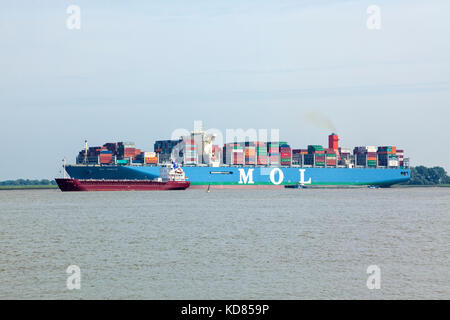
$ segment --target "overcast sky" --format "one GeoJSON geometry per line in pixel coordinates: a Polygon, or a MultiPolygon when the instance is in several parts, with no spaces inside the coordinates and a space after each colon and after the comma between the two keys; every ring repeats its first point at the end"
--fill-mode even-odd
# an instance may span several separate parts
{"type": "Polygon", "coordinates": [[[326,144],[331,128],[312,120],[310,115],[331,121],[340,137],[342,146],[371,145],[396,145],[403,149],[413,165],[442,165],[450,172],[450,18],[450,1],[392,1],[249,0],[94,1],[30,1],[0,1],[0,134],[2,139],[0,151],[0,180],[22,178],[52,178],[58,175],[63,156],[73,163],[86,138],[92,146],[111,141],[135,141],[139,147],[152,151],[154,140],[169,138],[173,130],[179,128],[191,129],[195,120],[203,120],[205,128],[267,128],[280,128],[280,138],[297,148],[312,144],[326,144]],[[81,30],[70,30],[66,27],[67,7],[73,3],[81,8],[81,30]],[[368,6],[374,4],[381,8],[381,30],[368,30],[366,23],[368,6]]]}

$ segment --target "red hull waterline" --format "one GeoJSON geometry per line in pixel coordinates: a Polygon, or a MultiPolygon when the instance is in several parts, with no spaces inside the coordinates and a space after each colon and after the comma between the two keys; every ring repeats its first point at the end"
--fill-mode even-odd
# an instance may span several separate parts
{"type": "Polygon", "coordinates": [[[191,183],[188,181],[172,181],[162,182],[147,180],[82,180],[67,178],[56,178],[56,182],[61,191],[142,191],[165,190],[184,190],[188,188],[191,183]]]}

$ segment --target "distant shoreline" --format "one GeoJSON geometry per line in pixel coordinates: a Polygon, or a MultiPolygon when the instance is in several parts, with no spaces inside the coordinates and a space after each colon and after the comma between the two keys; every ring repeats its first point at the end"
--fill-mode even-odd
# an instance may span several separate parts
{"type": "Polygon", "coordinates": [[[0,186],[0,191],[3,190],[21,190],[40,189],[58,189],[58,186],[56,185],[6,185],[4,186],[0,186]]]}

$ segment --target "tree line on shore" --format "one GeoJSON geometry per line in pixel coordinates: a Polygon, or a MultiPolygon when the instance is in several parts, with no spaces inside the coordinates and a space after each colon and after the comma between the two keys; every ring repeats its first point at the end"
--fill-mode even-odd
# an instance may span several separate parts
{"type": "Polygon", "coordinates": [[[407,182],[402,184],[407,185],[435,185],[450,184],[450,178],[444,168],[438,166],[429,168],[424,166],[411,167],[411,179],[407,182]]]}
{"type": "Polygon", "coordinates": [[[0,181],[0,186],[24,186],[43,185],[56,185],[56,184],[55,180],[41,179],[42,180],[18,179],[16,180],[12,180],[0,181]]]}
{"type": "MultiPolygon", "coordinates": [[[[433,185],[450,184],[450,178],[444,168],[438,166],[429,168],[424,166],[411,167],[411,179],[402,185],[433,185]]],[[[45,185],[56,185],[55,180],[42,179],[42,180],[19,179],[13,180],[0,181],[0,186],[22,186],[45,185]]]]}

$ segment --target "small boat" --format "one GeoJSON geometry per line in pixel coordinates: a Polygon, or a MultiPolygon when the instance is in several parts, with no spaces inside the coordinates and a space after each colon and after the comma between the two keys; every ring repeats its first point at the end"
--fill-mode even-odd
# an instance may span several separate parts
{"type": "Polygon", "coordinates": [[[298,184],[292,184],[286,185],[283,187],[287,188],[298,189],[300,188],[301,189],[307,189],[307,188],[304,184],[296,183],[298,184]]]}
{"type": "Polygon", "coordinates": [[[381,187],[377,185],[376,185],[369,185],[368,188],[371,189],[377,189],[381,187]]]}

